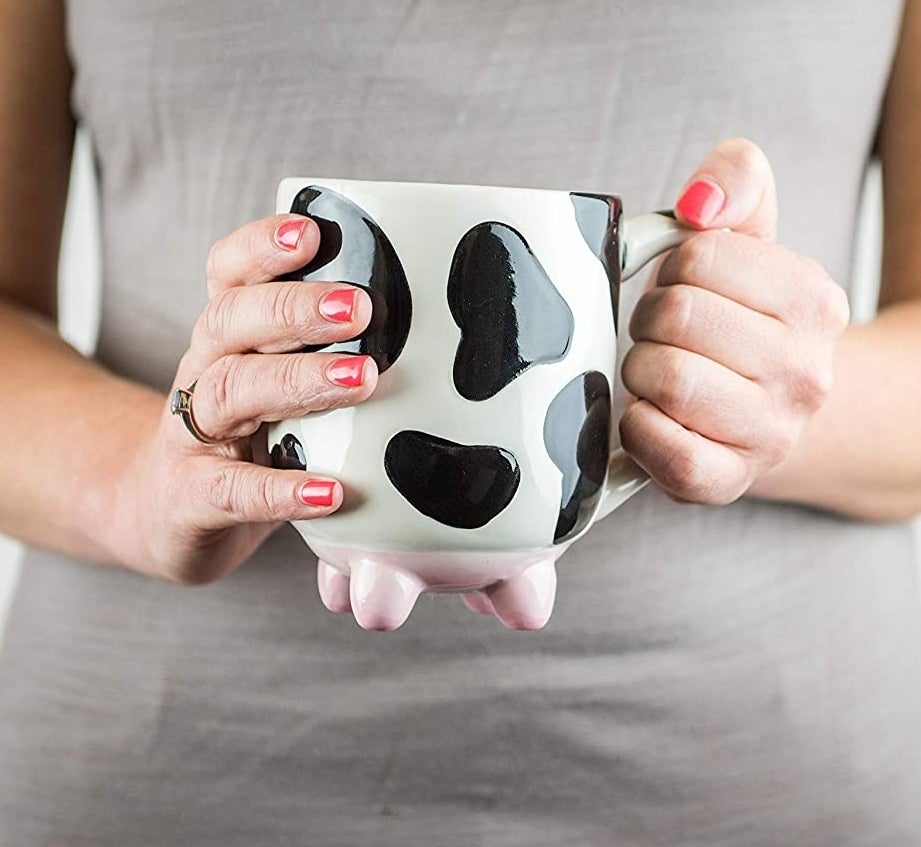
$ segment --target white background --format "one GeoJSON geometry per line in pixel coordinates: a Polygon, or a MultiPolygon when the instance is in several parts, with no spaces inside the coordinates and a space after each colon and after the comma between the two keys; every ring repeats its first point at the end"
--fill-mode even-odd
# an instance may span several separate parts
{"type": "MultiPolygon", "coordinates": [[[[65,225],[61,267],[61,332],[81,350],[89,350],[96,332],[99,270],[97,207],[89,146],[81,136],[77,143],[67,219],[65,225]]],[[[858,284],[852,303],[852,310],[857,320],[864,320],[872,314],[879,265],[880,191],[878,170],[874,168],[869,173],[865,198],[862,230],[859,234],[856,273],[858,284]]],[[[5,619],[5,611],[18,574],[18,548],[13,542],[0,536],[0,633],[5,619]]]]}

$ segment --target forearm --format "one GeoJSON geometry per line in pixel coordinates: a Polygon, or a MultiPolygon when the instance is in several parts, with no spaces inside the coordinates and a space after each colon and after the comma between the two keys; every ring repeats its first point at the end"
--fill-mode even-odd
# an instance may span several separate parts
{"type": "Polygon", "coordinates": [[[164,399],[152,390],[117,377],[68,346],[57,334],[51,322],[0,298],[0,392],[4,414],[0,415],[0,442],[6,446],[0,466],[0,531],[25,542],[112,564],[118,560],[116,533],[125,531],[118,509],[124,469],[142,441],[156,425],[164,399]]]}
{"type": "Polygon", "coordinates": [[[800,442],[788,459],[757,481],[749,491],[749,496],[805,504],[868,520],[899,520],[921,513],[921,300],[896,304],[882,311],[872,323],[848,327],[836,349],[835,384],[825,405],[807,426],[800,442]]]}

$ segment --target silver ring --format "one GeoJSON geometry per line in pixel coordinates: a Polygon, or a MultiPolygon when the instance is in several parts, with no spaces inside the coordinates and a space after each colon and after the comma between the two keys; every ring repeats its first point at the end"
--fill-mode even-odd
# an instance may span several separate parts
{"type": "Polygon", "coordinates": [[[192,410],[192,399],[197,380],[186,389],[176,388],[171,398],[170,405],[170,412],[174,415],[180,415],[188,431],[201,443],[208,445],[220,444],[219,440],[211,439],[202,433],[195,422],[192,410]]]}

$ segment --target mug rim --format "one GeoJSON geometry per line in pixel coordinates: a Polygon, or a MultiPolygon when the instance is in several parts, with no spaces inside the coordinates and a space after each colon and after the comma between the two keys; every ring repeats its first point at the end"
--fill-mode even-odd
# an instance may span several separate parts
{"type": "Polygon", "coordinates": [[[285,176],[280,179],[278,185],[278,195],[282,194],[288,183],[300,183],[305,187],[312,184],[325,185],[340,183],[346,184],[382,186],[390,189],[407,188],[427,190],[444,189],[460,192],[493,192],[515,194],[547,194],[586,195],[601,198],[607,198],[622,201],[621,195],[610,192],[576,188],[566,189],[540,187],[430,181],[400,180],[381,180],[344,177],[318,177],[285,176]]]}

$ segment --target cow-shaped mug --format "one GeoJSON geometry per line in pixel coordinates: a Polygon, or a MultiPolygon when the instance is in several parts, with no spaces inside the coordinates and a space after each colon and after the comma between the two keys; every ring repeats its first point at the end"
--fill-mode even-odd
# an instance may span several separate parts
{"type": "Polygon", "coordinates": [[[335,612],[351,612],[365,629],[394,630],[405,622],[421,591],[458,592],[472,610],[493,614],[511,629],[538,629],[548,621],[556,594],[556,559],[597,520],[610,513],[645,484],[646,476],[621,450],[610,450],[619,285],[650,259],[693,233],[664,212],[623,220],[621,200],[614,196],[551,190],[290,177],[279,184],[277,209],[310,216],[320,228],[318,255],[289,279],[344,282],[364,288],[374,304],[371,324],[357,339],[316,349],[368,354],[381,372],[377,389],[366,402],[272,424],[267,435],[273,466],[307,470],[342,480],[344,504],[329,516],[293,524],[318,557],[318,589],[325,607],[335,612]]]}

